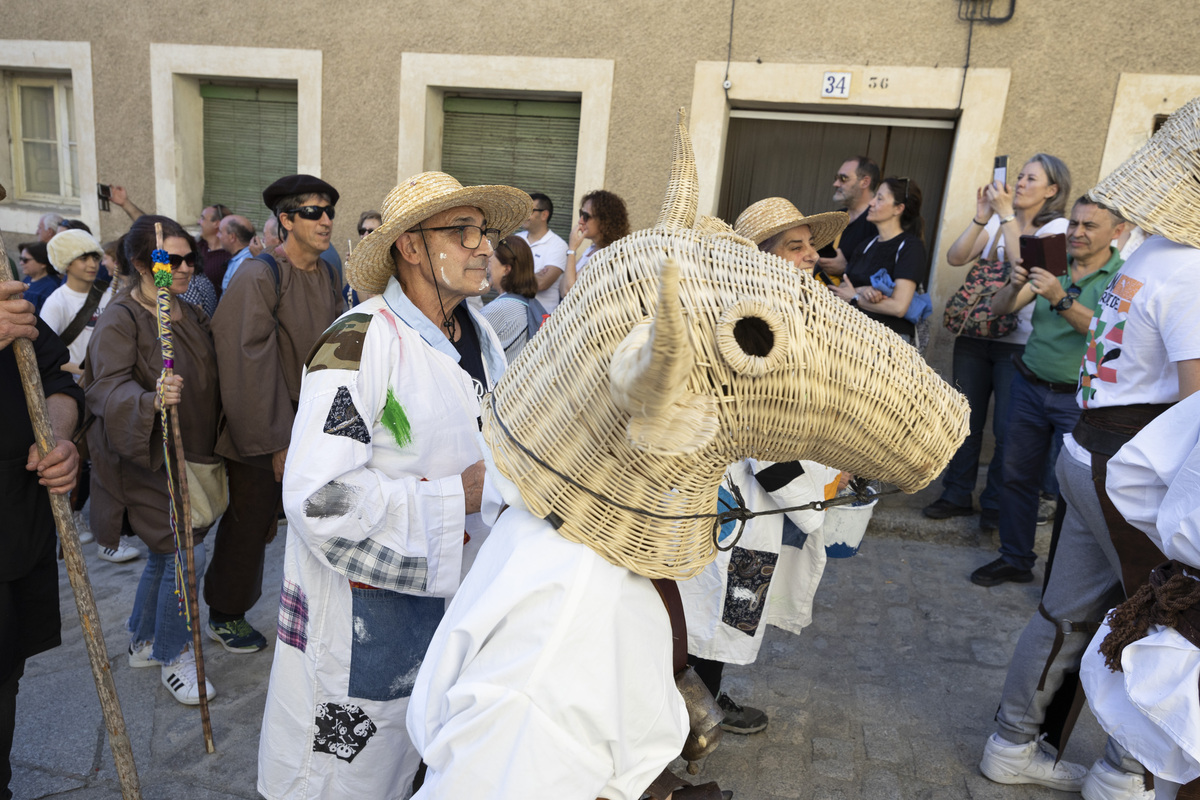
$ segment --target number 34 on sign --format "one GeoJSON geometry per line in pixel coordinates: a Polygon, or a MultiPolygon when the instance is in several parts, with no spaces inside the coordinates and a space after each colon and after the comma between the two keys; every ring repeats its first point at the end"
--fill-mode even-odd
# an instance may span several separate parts
{"type": "Polygon", "coordinates": [[[852,72],[825,72],[822,80],[820,97],[824,98],[837,99],[848,99],[850,95],[852,72]]]}

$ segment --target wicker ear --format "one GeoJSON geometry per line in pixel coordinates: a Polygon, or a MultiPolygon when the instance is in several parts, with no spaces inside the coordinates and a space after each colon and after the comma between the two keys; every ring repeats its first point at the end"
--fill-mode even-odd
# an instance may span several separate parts
{"type": "Polygon", "coordinates": [[[666,229],[692,228],[696,220],[698,205],[698,175],[692,146],[686,124],[686,111],[681,107],[678,112],[677,126],[673,144],[673,152],[671,173],[666,195],[655,227],[666,229]]]}
{"type": "Polygon", "coordinates": [[[658,305],[654,319],[637,324],[617,347],[610,364],[610,394],[616,406],[631,415],[627,430],[630,444],[640,450],[660,455],[679,455],[692,452],[705,446],[718,432],[718,423],[714,398],[707,396],[694,395],[686,390],[686,382],[695,365],[695,357],[688,340],[679,294],[679,265],[674,259],[665,258],[660,268],[658,305]]]}

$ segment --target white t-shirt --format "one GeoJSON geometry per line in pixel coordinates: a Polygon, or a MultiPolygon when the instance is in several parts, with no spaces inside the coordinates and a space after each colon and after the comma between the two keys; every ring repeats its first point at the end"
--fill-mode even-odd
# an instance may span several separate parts
{"type": "MultiPolygon", "coordinates": [[[[1018,325],[1014,331],[1006,336],[995,339],[995,341],[1016,344],[1025,344],[1032,333],[1032,317],[1035,304],[1029,303],[1017,312],[1018,325]]],[[[982,253],[994,260],[1004,260],[1006,256],[1006,243],[1002,236],[996,241],[1000,226],[1000,216],[994,213],[985,227],[988,238],[982,253]],[[994,241],[996,246],[995,253],[991,253],[994,241]]],[[[1065,234],[1070,221],[1064,217],[1059,217],[1048,222],[1036,230],[1035,235],[1042,236],[1061,233],[1065,234]]]]}
{"type": "MultiPolygon", "coordinates": [[[[546,234],[535,242],[530,240],[528,231],[521,231],[517,234],[528,242],[533,256],[535,274],[540,273],[547,267],[554,267],[565,272],[567,244],[558,234],[551,230],[547,230],[546,234]]],[[[548,313],[553,311],[560,301],[560,293],[561,275],[550,287],[537,293],[536,298],[548,313]]]]}
{"type": "MultiPolygon", "coordinates": [[[[70,289],[65,280],[46,300],[40,313],[41,317],[51,329],[60,334],[67,328],[84,305],[89,292],[78,292],[70,289]]],[[[85,357],[87,346],[99,315],[103,312],[112,297],[113,291],[111,285],[103,294],[98,305],[87,324],[68,346],[70,362],[79,365],[85,357]]]]}

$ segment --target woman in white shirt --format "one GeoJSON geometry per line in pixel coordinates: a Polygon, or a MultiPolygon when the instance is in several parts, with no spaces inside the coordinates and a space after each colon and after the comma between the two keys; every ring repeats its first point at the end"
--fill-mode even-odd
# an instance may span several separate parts
{"type": "MultiPolygon", "coordinates": [[[[1020,312],[1017,330],[1003,337],[988,339],[962,335],[956,337],[953,358],[953,381],[967,397],[971,407],[969,435],[944,472],[942,497],[924,509],[925,516],[936,519],[974,514],[972,501],[989,402],[994,394],[993,430],[996,444],[985,487],[979,499],[981,511],[980,528],[986,531],[998,530],[1004,442],[1009,392],[1015,368],[1011,358],[1022,353],[1031,329],[1032,303],[1020,312]]],[[[1064,213],[1070,194],[1070,173],[1063,160],[1040,152],[1022,166],[1013,187],[996,181],[978,189],[976,212],[970,224],[947,251],[947,263],[957,267],[974,263],[979,257],[1012,263],[1020,257],[1019,240],[1022,235],[1045,235],[1066,232],[1067,222],[1064,213]]],[[[1043,481],[1043,491],[1058,491],[1052,467],[1043,481]]]]}

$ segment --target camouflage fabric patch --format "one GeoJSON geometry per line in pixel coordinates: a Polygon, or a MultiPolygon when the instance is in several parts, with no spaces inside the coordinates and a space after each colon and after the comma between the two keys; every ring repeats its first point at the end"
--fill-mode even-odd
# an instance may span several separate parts
{"type": "Polygon", "coordinates": [[[354,313],[341,318],[322,334],[312,348],[306,360],[309,373],[325,369],[358,370],[361,359],[365,335],[372,318],[370,314],[354,313]]]}

